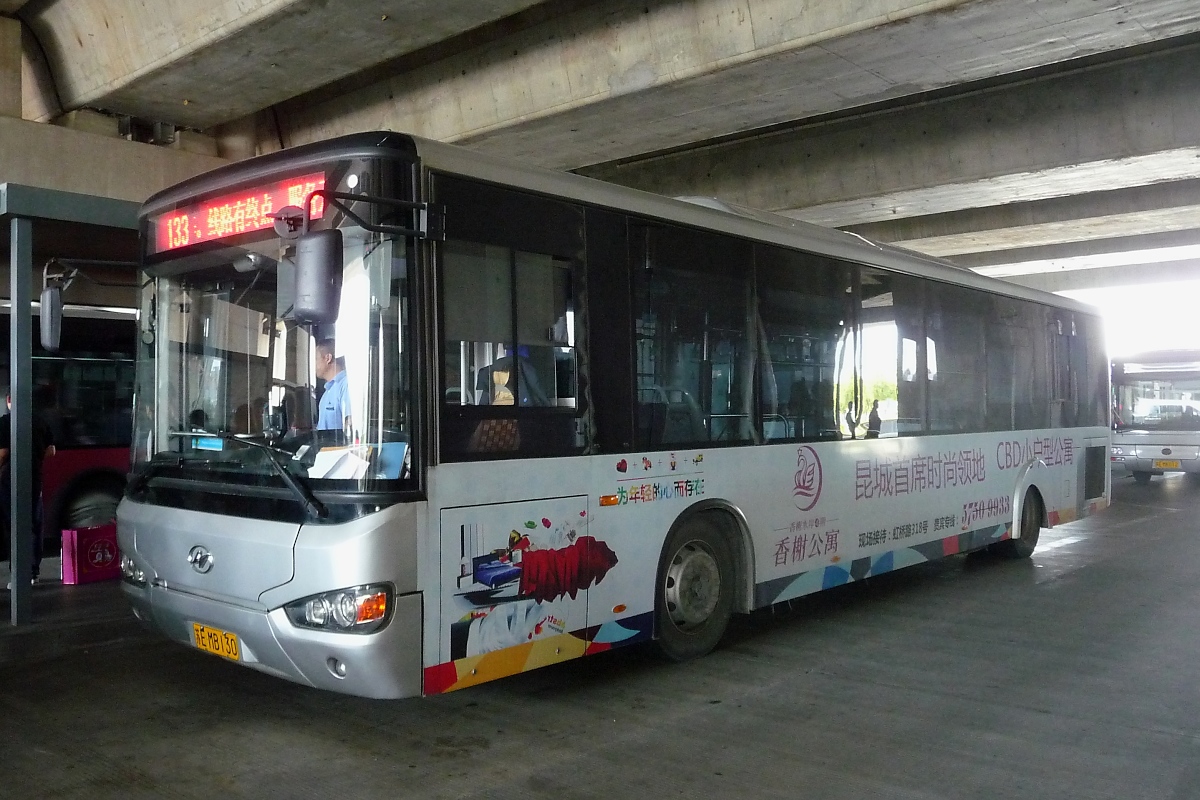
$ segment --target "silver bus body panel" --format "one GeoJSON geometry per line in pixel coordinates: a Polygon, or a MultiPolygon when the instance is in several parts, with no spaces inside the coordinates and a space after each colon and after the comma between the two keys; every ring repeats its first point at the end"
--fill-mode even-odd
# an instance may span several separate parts
{"type": "Polygon", "coordinates": [[[241,653],[240,665],[309,686],[371,698],[398,698],[422,694],[421,641],[422,598],[418,593],[395,598],[390,622],[378,632],[366,635],[344,634],[304,629],[293,626],[282,609],[260,611],[155,586],[137,587],[124,582],[123,589],[139,618],[181,645],[195,646],[191,624],[196,622],[238,634],[241,653]],[[337,663],[344,669],[344,677],[333,671],[337,663]]]}
{"type": "Polygon", "coordinates": [[[237,663],[303,684],[366,697],[391,698],[419,695],[422,690],[422,596],[417,591],[417,543],[425,512],[425,503],[400,504],[340,525],[295,525],[140,504],[125,498],[117,511],[120,548],[146,573],[147,586],[122,585],[138,617],[181,645],[195,646],[192,622],[237,634],[242,653],[237,663]],[[373,583],[389,583],[395,591],[389,622],[377,632],[365,635],[308,629],[293,625],[283,610],[284,605],[318,593],[373,583]],[[198,573],[186,559],[191,548],[207,541],[214,561],[208,573],[198,573]],[[280,586],[276,581],[286,571],[287,581],[280,586]],[[211,586],[204,581],[215,573],[211,586]]]}
{"type": "Polygon", "coordinates": [[[151,582],[213,599],[257,607],[264,592],[290,582],[293,577],[293,551],[300,528],[297,524],[239,518],[196,511],[134,503],[124,499],[118,509],[118,529],[122,552],[137,552],[151,582]],[[211,560],[206,571],[200,571],[192,562],[194,548],[203,548],[211,560]]]}
{"type": "Polygon", "coordinates": [[[418,591],[417,541],[425,513],[424,502],[395,504],[381,511],[338,525],[305,524],[301,526],[294,550],[294,580],[265,592],[258,600],[269,608],[274,608],[300,598],[331,590],[375,583],[392,583],[397,596],[418,591]]]}

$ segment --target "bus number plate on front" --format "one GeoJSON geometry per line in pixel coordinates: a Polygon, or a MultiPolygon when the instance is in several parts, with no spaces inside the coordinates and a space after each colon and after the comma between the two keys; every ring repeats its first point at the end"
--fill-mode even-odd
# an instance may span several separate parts
{"type": "Polygon", "coordinates": [[[1180,460],[1155,460],[1152,466],[1156,469],[1179,469],[1181,464],[1180,460]]]}
{"type": "Polygon", "coordinates": [[[194,638],[195,646],[200,650],[232,660],[240,661],[240,649],[238,635],[198,623],[193,623],[194,638]]]}

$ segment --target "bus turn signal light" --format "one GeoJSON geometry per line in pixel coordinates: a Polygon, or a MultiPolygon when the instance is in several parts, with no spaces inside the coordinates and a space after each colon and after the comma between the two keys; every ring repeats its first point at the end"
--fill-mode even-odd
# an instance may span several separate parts
{"type": "Polygon", "coordinates": [[[377,592],[358,599],[357,624],[383,619],[387,614],[387,592],[377,592]]]}

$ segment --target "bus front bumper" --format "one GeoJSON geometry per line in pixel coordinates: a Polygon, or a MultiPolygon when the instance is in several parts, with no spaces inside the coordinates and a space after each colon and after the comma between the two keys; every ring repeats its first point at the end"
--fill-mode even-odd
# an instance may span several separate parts
{"type": "Polygon", "coordinates": [[[194,624],[237,636],[239,664],[308,686],[370,698],[400,698],[422,694],[421,647],[422,604],[420,593],[395,597],[391,618],[383,629],[371,634],[337,633],[300,628],[292,624],[281,608],[263,612],[153,585],[142,587],[123,582],[122,587],[139,619],[177,642],[197,649],[194,624]]]}
{"type": "Polygon", "coordinates": [[[1142,472],[1157,474],[1185,472],[1183,473],[1200,473],[1200,459],[1192,458],[1178,458],[1167,456],[1162,456],[1155,458],[1146,458],[1130,455],[1121,456],[1113,455],[1110,460],[1112,470],[1118,473],[1124,470],[1131,473],[1142,472]]]}

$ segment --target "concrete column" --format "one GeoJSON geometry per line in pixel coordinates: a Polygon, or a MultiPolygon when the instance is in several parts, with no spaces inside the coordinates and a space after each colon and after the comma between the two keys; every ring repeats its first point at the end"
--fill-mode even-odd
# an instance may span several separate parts
{"type": "Polygon", "coordinates": [[[16,19],[0,17],[0,116],[22,118],[22,92],[21,25],[16,19]]]}

